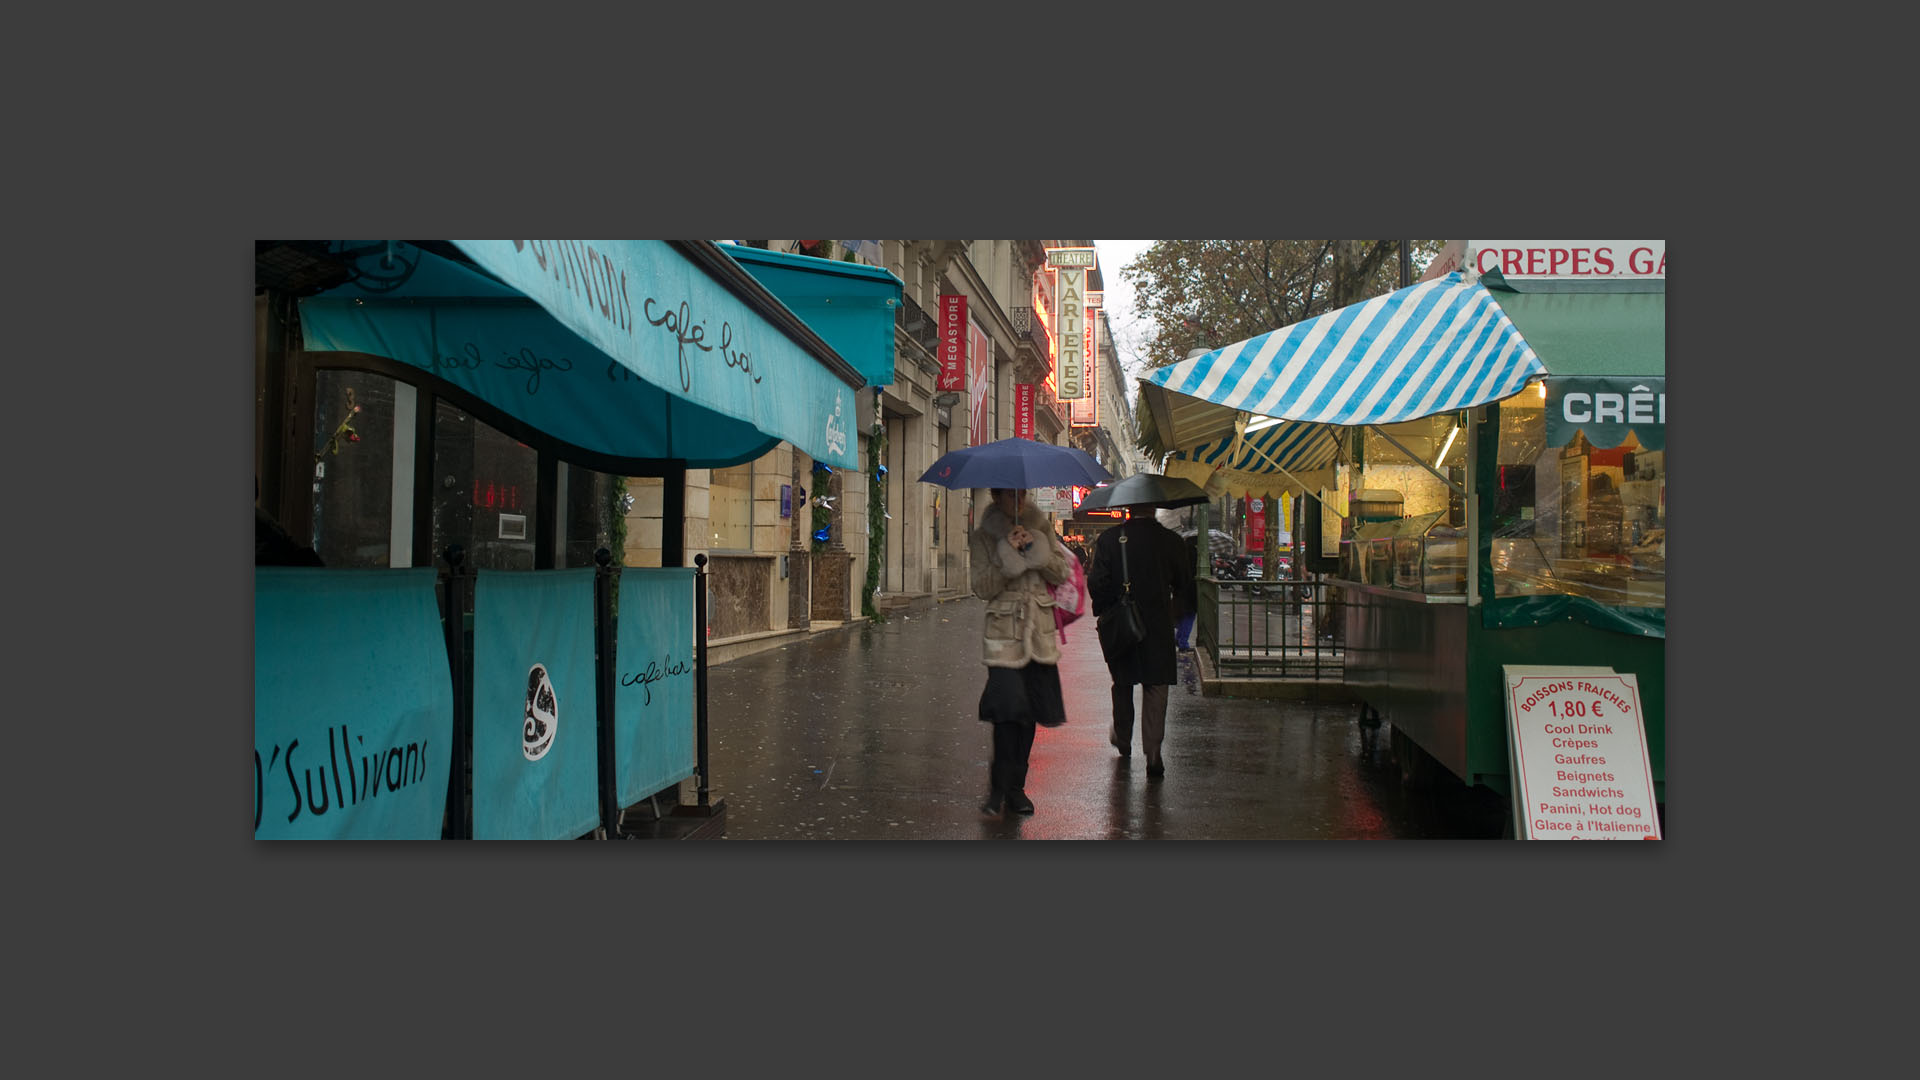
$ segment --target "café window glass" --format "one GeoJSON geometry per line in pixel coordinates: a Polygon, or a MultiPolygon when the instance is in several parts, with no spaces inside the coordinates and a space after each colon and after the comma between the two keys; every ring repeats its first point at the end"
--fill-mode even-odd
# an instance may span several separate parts
{"type": "Polygon", "coordinates": [[[432,548],[437,560],[450,544],[459,543],[465,550],[466,565],[474,568],[500,570],[534,570],[538,464],[536,451],[442,400],[436,403],[433,460],[432,548]]]}
{"type": "Polygon", "coordinates": [[[613,502],[623,488],[612,475],[563,462],[559,469],[562,509],[559,518],[562,531],[557,543],[561,566],[567,568],[595,566],[594,552],[607,547],[613,558],[614,565],[620,565],[622,554],[613,542],[613,527],[616,514],[623,514],[623,509],[613,502]]]}
{"type": "MultiPolygon", "coordinates": [[[[404,545],[396,561],[393,512],[396,423],[396,380],[366,372],[328,369],[315,372],[311,546],[328,567],[380,568],[406,564],[404,545]]],[[[411,424],[400,436],[411,442],[411,424]]],[[[410,474],[402,482],[412,484],[410,474]]]]}

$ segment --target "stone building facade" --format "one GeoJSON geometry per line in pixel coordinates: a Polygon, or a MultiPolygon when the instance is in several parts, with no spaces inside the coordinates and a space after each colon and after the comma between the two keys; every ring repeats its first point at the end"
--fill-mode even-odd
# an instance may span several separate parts
{"type": "MultiPolygon", "coordinates": [[[[969,491],[950,491],[917,479],[939,456],[969,444],[976,394],[939,390],[937,312],[941,294],[965,295],[973,342],[984,343],[988,383],[977,396],[986,442],[1014,435],[1013,403],[1016,383],[1036,384],[1035,437],[1045,442],[1082,444],[1119,476],[1138,471],[1122,377],[1109,340],[1101,350],[1103,398],[1103,426],[1072,437],[1063,408],[1047,391],[1049,329],[1032,315],[1034,279],[1049,246],[1089,246],[1091,241],[975,240],[791,241],[747,241],[771,250],[838,259],[849,253],[889,271],[903,283],[903,299],[895,318],[895,381],[861,392],[857,410],[861,469],[827,473],[785,442],[751,464],[724,470],[689,470],[686,482],[686,558],[710,557],[713,656],[719,660],[781,643],[787,635],[818,625],[866,617],[866,587],[873,582],[872,610],[881,613],[921,609],[968,591],[967,533],[980,510],[969,491]],[[870,504],[877,488],[883,534],[879,562],[870,568],[870,504]],[[814,542],[815,499],[826,522],[827,541],[814,542]]],[[[660,565],[663,492],[660,480],[634,479],[624,555],[628,566],[660,565]]],[[[1100,288],[1097,270],[1088,287],[1100,288]]]]}

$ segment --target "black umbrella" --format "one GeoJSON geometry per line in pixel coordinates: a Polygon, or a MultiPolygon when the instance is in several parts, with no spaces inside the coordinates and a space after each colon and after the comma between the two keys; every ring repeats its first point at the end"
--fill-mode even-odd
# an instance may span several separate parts
{"type": "Polygon", "coordinates": [[[935,461],[919,479],[952,489],[995,488],[1027,490],[1044,487],[1093,486],[1112,477],[1092,456],[1077,448],[1043,443],[1017,436],[982,445],[951,451],[935,461]]]}
{"type": "Polygon", "coordinates": [[[1080,510],[1126,507],[1179,507],[1209,502],[1209,497],[1204,490],[1189,480],[1159,474],[1141,473],[1093,491],[1081,503],[1080,510]]]}

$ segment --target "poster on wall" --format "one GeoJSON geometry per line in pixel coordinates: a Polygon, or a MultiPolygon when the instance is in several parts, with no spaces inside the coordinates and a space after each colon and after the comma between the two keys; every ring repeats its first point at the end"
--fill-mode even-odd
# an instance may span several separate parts
{"type": "Polygon", "coordinates": [[[993,381],[992,371],[991,346],[988,338],[970,318],[968,323],[969,345],[969,445],[983,445],[991,440],[991,418],[988,413],[988,394],[993,381]]]}

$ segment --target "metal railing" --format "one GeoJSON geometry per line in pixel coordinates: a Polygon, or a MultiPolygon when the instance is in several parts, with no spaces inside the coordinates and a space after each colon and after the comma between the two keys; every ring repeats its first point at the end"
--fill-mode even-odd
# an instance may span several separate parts
{"type": "Polygon", "coordinates": [[[1344,657],[1341,621],[1331,596],[1331,582],[1310,580],[1236,580],[1203,578],[1198,581],[1198,609],[1194,633],[1199,647],[1206,650],[1215,670],[1224,677],[1245,676],[1339,680],[1343,677],[1344,657]]]}

